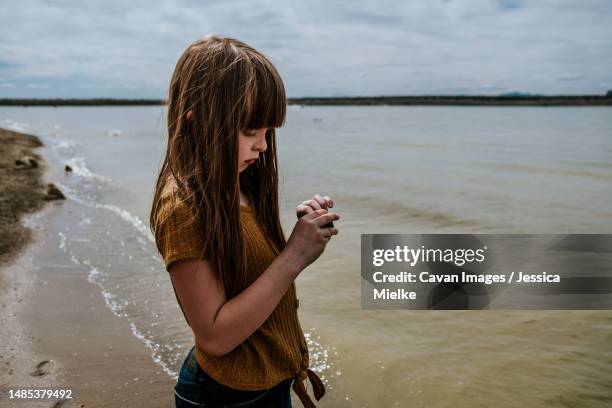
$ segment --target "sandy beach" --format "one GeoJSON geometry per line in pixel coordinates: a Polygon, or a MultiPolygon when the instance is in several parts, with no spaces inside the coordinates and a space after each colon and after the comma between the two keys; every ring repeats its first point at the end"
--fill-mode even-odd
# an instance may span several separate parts
{"type": "Polygon", "coordinates": [[[123,406],[140,407],[167,407],[173,404],[172,392],[173,382],[152,359],[149,352],[133,334],[128,323],[111,312],[97,286],[91,283],[78,265],[64,263],[57,248],[46,239],[44,228],[35,229],[28,226],[30,220],[42,217],[48,218],[52,222],[70,222],[70,220],[53,218],[58,208],[63,205],[62,194],[44,182],[47,168],[44,160],[36,151],[43,143],[35,136],[0,129],[0,322],[3,328],[0,334],[0,405],[10,407],[111,407],[123,406]],[[73,399],[54,399],[21,401],[8,399],[10,389],[44,389],[72,390],[73,399]]]}

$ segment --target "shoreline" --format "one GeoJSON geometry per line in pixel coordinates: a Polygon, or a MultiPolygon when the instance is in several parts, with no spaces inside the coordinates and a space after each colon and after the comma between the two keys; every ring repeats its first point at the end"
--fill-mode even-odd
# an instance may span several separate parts
{"type": "Polygon", "coordinates": [[[61,193],[43,180],[51,163],[46,163],[41,153],[35,150],[44,146],[38,137],[0,128],[0,271],[0,321],[3,327],[0,337],[0,405],[20,407],[111,407],[122,406],[145,407],[165,407],[173,405],[173,381],[152,359],[150,350],[134,336],[128,322],[114,314],[107,306],[98,286],[89,281],[82,265],[68,263],[53,237],[48,236],[47,227],[53,223],[64,225],[68,220],[62,210],[61,193]],[[7,400],[9,389],[42,389],[72,390],[73,400],[54,399],[40,400],[7,400]]]}

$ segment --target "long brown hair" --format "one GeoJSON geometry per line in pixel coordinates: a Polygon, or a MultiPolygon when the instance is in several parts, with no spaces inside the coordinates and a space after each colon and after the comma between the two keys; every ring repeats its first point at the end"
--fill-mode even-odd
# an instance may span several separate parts
{"type": "Polygon", "coordinates": [[[194,42],[186,49],[178,61],[170,82],[167,109],[168,141],[164,159],[156,182],[149,225],[155,235],[160,195],[167,182],[174,183],[178,197],[191,209],[198,227],[202,233],[202,257],[215,265],[218,279],[222,282],[228,299],[242,292],[247,281],[247,269],[240,217],[239,188],[249,197],[258,220],[279,250],[285,248],[286,242],[279,218],[278,177],[275,136],[275,128],[283,125],[286,113],[286,99],[283,81],[271,62],[255,49],[236,39],[211,35],[194,42]],[[269,128],[265,136],[268,147],[256,162],[241,173],[238,172],[238,130],[269,128]],[[188,121],[186,115],[191,109],[192,114],[188,121]]]}

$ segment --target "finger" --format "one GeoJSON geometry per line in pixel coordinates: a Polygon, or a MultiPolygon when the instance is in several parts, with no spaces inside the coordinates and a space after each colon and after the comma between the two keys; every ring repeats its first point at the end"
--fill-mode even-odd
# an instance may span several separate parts
{"type": "Polygon", "coordinates": [[[315,210],[324,208],[315,200],[313,199],[305,201],[301,204],[304,204],[309,206],[315,210]]]}
{"type": "Polygon", "coordinates": [[[327,212],[315,218],[315,220],[314,220],[319,227],[321,227],[326,224],[335,220],[337,220],[341,217],[336,213],[332,212],[327,212]]]}
{"type": "Polygon", "coordinates": [[[307,205],[301,204],[296,207],[297,212],[307,214],[311,212],[316,211],[311,207],[307,205]]]}
{"type": "Polygon", "coordinates": [[[312,212],[307,214],[303,217],[301,218],[308,219],[318,219],[316,218],[327,214],[327,210],[321,209],[317,209],[319,210],[315,210],[312,212]]]}
{"type": "Polygon", "coordinates": [[[327,203],[327,207],[329,208],[333,207],[334,204],[332,199],[328,196],[325,196],[323,197],[324,199],[327,203]]]}
{"type": "Polygon", "coordinates": [[[333,228],[328,228],[326,229],[327,233],[324,233],[324,237],[328,239],[330,239],[333,235],[337,235],[338,234],[338,230],[337,229],[332,227],[333,228]]]}
{"type": "Polygon", "coordinates": [[[315,194],[313,198],[319,204],[321,208],[327,208],[328,206],[328,204],[324,198],[319,194],[315,194]]]}

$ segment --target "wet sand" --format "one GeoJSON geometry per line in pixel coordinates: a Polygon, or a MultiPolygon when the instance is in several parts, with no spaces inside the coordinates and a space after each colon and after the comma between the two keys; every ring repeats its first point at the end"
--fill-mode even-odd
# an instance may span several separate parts
{"type": "Polygon", "coordinates": [[[152,361],[151,354],[142,342],[133,335],[127,321],[113,314],[96,285],[90,282],[80,265],[65,262],[57,245],[45,236],[44,222],[31,222],[43,219],[52,222],[70,222],[56,217],[64,201],[49,194],[44,178],[46,166],[42,157],[34,150],[42,145],[37,137],[0,129],[0,326],[0,405],[10,407],[115,407],[119,406],[142,407],[173,407],[173,381],[152,361]],[[72,389],[73,400],[20,401],[8,399],[8,389],[72,389]],[[24,164],[15,164],[15,160],[25,157],[24,164]],[[27,157],[34,158],[36,165],[32,164],[27,157]],[[44,226],[30,229],[28,225],[44,226]]]}
{"type": "MultiPolygon", "coordinates": [[[[31,231],[19,222],[20,217],[24,214],[36,211],[44,206],[45,190],[42,180],[42,175],[44,171],[44,164],[41,157],[33,150],[42,146],[42,142],[35,136],[0,129],[0,253],[0,266],[5,265],[14,260],[22,248],[32,241],[31,231]]],[[[1,281],[0,288],[7,289],[8,282],[1,281]]]]}

